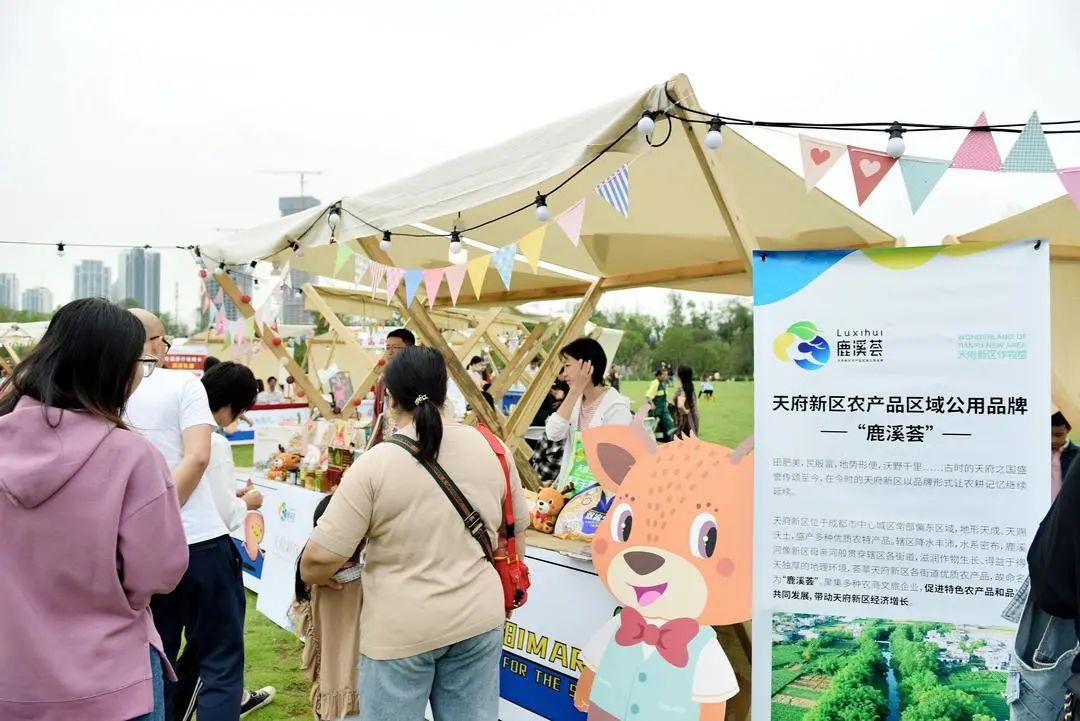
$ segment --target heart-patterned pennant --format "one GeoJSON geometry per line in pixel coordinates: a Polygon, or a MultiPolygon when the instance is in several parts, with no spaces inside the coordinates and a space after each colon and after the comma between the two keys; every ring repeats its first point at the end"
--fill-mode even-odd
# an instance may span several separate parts
{"type": "Polygon", "coordinates": [[[848,145],[848,153],[857,193],[859,206],[862,206],[866,200],[896,163],[897,159],[878,151],[848,145]]]}
{"type": "Polygon", "coordinates": [[[847,149],[845,145],[813,138],[803,135],[799,135],[805,183],[808,192],[814,188],[824,176],[843,156],[847,149]]]}

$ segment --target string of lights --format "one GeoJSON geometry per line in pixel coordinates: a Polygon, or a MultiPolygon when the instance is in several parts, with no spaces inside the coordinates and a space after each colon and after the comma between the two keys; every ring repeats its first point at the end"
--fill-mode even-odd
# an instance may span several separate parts
{"type": "MultiPolygon", "coordinates": [[[[344,214],[372,230],[371,235],[381,236],[380,247],[385,253],[391,249],[393,237],[449,239],[451,252],[461,252],[462,236],[532,209],[538,221],[547,223],[552,215],[547,200],[592,166],[636,129],[652,149],[662,147],[671,139],[675,122],[708,126],[703,140],[708,149],[719,149],[723,143],[722,129],[725,125],[777,129],[883,133],[888,136],[885,153],[899,159],[905,152],[904,134],[913,132],[966,131],[1021,133],[1028,123],[1005,123],[990,125],[965,125],[892,121],[878,122],[814,122],[757,120],[709,112],[686,105],[666,88],[667,108],[644,111],[634,125],[629,126],[590,159],[552,188],[545,192],[538,189],[534,200],[497,216],[469,226],[456,225],[448,232],[404,232],[380,227],[344,206],[340,200],[323,209],[300,234],[286,242],[296,257],[303,257],[302,241],[324,218],[330,228],[331,244],[337,244],[337,230],[344,214]],[[666,133],[661,141],[655,138],[658,122],[667,121],[666,133]]],[[[180,250],[189,252],[200,267],[201,278],[209,277],[208,267],[217,266],[218,271],[259,280],[241,269],[248,265],[253,271],[259,263],[277,255],[280,249],[244,264],[227,264],[221,259],[204,254],[198,245],[183,246],[140,244],[80,243],[0,240],[0,245],[55,246],[62,257],[66,247],[117,248],[141,248],[149,250],[180,250]]],[[[1056,128],[1044,130],[1045,134],[1080,134],[1080,119],[1042,122],[1042,126],[1056,128]]]]}

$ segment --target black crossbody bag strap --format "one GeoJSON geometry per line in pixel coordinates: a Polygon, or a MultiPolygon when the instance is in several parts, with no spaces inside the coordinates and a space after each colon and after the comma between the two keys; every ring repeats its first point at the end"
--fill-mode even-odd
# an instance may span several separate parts
{"type": "Polygon", "coordinates": [[[396,434],[382,441],[397,446],[407,451],[426,469],[449,500],[461,518],[469,534],[479,543],[488,562],[494,564],[495,556],[487,530],[479,514],[442,467],[434,461],[428,462],[422,461],[417,457],[418,447],[414,440],[401,434],[396,434]]]}

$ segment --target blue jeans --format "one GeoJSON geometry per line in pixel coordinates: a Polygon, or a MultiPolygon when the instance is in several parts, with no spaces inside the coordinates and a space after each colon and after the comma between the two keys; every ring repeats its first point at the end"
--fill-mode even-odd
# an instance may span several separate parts
{"type": "Polygon", "coordinates": [[[374,660],[361,655],[359,674],[360,721],[418,721],[424,718],[429,699],[435,721],[497,721],[499,701],[499,667],[502,650],[503,630],[500,628],[431,652],[396,660],[374,660]]]}
{"type": "Polygon", "coordinates": [[[1011,721],[1056,721],[1060,716],[1066,692],[1065,682],[1071,675],[1071,664],[1078,652],[1078,641],[1073,621],[1052,617],[1037,608],[1030,597],[1029,584],[1025,582],[1005,617],[1014,617],[1017,610],[1023,603],[1007,685],[1006,699],[1010,706],[1011,721]]]}
{"type": "Polygon", "coordinates": [[[164,712],[164,697],[163,670],[160,656],[155,649],[150,648],[150,659],[153,687],[154,709],[151,713],[138,717],[131,721],[164,721],[165,717],[164,712]]]}

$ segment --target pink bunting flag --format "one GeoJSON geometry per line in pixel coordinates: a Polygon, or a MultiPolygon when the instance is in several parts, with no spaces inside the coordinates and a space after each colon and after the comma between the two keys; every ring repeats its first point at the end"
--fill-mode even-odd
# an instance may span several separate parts
{"type": "Polygon", "coordinates": [[[805,184],[808,192],[814,188],[824,176],[843,156],[846,151],[845,145],[813,138],[803,135],[799,135],[805,184]]]}
{"type": "Polygon", "coordinates": [[[582,199],[568,209],[557,216],[555,220],[558,225],[571,241],[574,246],[578,246],[580,241],[580,237],[583,226],[586,208],[586,200],[582,199]]]}
{"type": "Polygon", "coordinates": [[[215,336],[221,337],[226,334],[226,318],[224,314],[219,311],[217,314],[215,322],[214,330],[215,336]]]}
{"type": "Polygon", "coordinates": [[[433,308],[437,296],[442,283],[444,268],[439,268],[427,269],[423,271],[423,277],[429,308],[433,308]]]}
{"type": "MultiPolygon", "coordinates": [[[[1002,167],[1001,157],[991,132],[987,130],[972,129],[968,134],[954,156],[950,167],[954,168],[991,171],[1000,171],[1002,167]]],[[[974,127],[988,126],[985,111],[979,115],[974,127]]]]}
{"type": "Polygon", "coordinates": [[[372,294],[373,299],[376,295],[378,290],[387,272],[387,266],[379,262],[371,262],[370,271],[372,294]]]}
{"type": "Polygon", "coordinates": [[[444,273],[446,278],[452,304],[456,306],[467,270],[467,264],[463,263],[449,266],[444,269],[444,273]]]}
{"type": "Polygon", "coordinates": [[[862,205],[896,163],[898,160],[884,153],[848,145],[848,153],[856,188],[859,206],[862,205]]]}
{"type": "Polygon", "coordinates": [[[1080,167],[1064,169],[1059,170],[1058,175],[1066,191],[1076,205],[1080,210],[1080,167]]]}
{"type": "Polygon", "coordinates": [[[211,300],[209,295],[206,291],[205,286],[204,287],[202,297],[202,310],[205,314],[211,307],[211,300]]]}
{"type": "Polygon", "coordinates": [[[405,273],[404,269],[393,267],[386,267],[386,296],[387,304],[389,304],[396,293],[405,273]]]}
{"type": "Polygon", "coordinates": [[[224,293],[223,288],[219,287],[218,291],[215,297],[214,302],[219,307],[223,305],[225,297],[224,293]]]}

